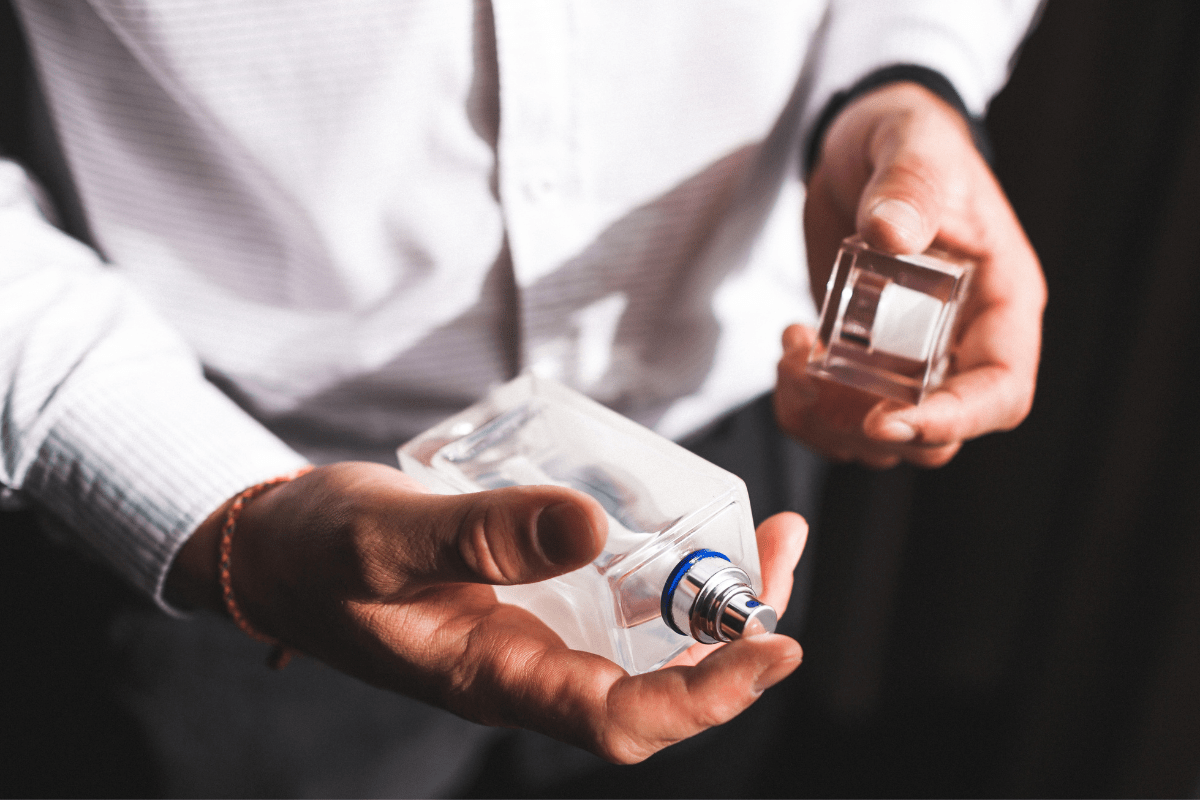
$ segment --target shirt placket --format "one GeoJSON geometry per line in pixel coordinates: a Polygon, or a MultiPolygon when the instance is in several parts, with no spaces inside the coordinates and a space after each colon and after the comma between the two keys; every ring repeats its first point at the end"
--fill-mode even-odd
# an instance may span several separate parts
{"type": "Polygon", "coordinates": [[[579,250],[582,221],[579,216],[580,179],[575,107],[578,73],[573,58],[575,33],[573,3],[557,0],[493,0],[501,108],[498,147],[498,187],[504,215],[518,296],[521,365],[553,378],[570,379],[568,363],[574,358],[577,322],[569,312],[569,293],[547,291],[548,277],[579,250]]]}

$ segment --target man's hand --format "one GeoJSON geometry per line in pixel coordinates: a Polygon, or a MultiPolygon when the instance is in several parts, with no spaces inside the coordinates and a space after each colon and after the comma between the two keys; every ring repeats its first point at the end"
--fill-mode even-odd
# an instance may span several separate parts
{"type": "Polygon", "coordinates": [[[1029,412],[1034,391],[1046,290],[1039,263],[998,183],[973,144],[968,126],[958,113],[930,92],[912,83],[895,83],[874,90],[846,106],[826,132],[820,156],[809,182],[804,221],[814,297],[821,298],[841,239],[857,231],[874,247],[894,254],[919,253],[934,244],[978,261],[960,335],[954,346],[951,373],[943,385],[915,407],[879,398],[806,375],[805,366],[814,331],[795,325],[785,330],[775,402],[781,427],[828,456],[883,468],[905,461],[932,468],[947,463],[965,441],[989,432],[1014,428],[1029,412]]]}
{"type": "MultiPolygon", "coordinates": [[[[712,648],[697,645],[668,668],[633,677],[605,658],[567,649],[558,636],[527,611],[498,603],[490,585],[540,581],[587,564],[601,551],[608,528],[598,502],[580,492],[553,486],[515,487],[461,496],[433,495],[398,470],[374,464],[346,463],[324,467],[268,491],[243,508],[234,539],[232,570],[235,594],[247,619],[260,631],[374,685],[413,696],[484,724],[530,728],[585,748],[619,764],[640,761],[660,749],[734,717],[798,665],[802,654],[797,642],[780,635],[763,635],[712,648]]],[[[782,611],[790,592],[792,573],[803,548],[807,527],[797,514],[781,514],[763,523],[758,532],[766,601],[782,611]]],[[[214,567],[223,508],[206,520],[181,551],[169,579],[174,599],[220,608],[214,567]]]]}

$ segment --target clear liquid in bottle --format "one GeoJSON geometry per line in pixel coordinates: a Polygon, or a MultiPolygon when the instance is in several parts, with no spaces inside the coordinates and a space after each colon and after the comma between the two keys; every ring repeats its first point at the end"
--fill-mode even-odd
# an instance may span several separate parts
{"type": "Polygon", "coordinates": [[[609,531],[604,550],[591,564],[568,574],[535,584],[495,588],[500,601],[525,607],[557,632],[568,647],[603,655],[636,675],[659,667],[697,641],[724,641],[775,627],[774,611],[756,600],[762,588],[757,549],[745,487],[740,479],[561,384],[527,374],[493,391],[486,399],[412,440],[398,450],[402,468],[433,490],[447,493],[470,492],[516,485],[553,484],[583,491],[599,501],[608,516],[609,531]]]}

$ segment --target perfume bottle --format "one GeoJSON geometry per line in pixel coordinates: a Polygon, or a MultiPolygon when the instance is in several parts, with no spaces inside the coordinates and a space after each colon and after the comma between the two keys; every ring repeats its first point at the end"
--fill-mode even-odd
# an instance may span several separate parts
{"type": "Polygon", "coordinates": [[[570,573],[535,584],[495,588],[499,600],[526,608],[545,622],[572,648],[600,654],[636,675],[660,667],[695,642],[714,643],[775,630],[776,611],[757,599],[762,587],[756,539],[744,483],[735,476],[561,384],[528,373],[492,391],[485,399],[413,439],[398,450],[401,468],[435,492],[462,493],[519,485],[553,484],[581,490],[600,502],[609,520],[606,547],[592,563],[570,573]]]}
{"type": "Polygon", "coordinates": [[[892,256],[870,248],[859,236],[844,239],[828,283],[818,326],[818,335],[806,365],[809,373],[891,398],[916,404],[940,385],[946,376],[961,306],[968,290],[974,264],[933,248],[921,254],[892,256]]]}

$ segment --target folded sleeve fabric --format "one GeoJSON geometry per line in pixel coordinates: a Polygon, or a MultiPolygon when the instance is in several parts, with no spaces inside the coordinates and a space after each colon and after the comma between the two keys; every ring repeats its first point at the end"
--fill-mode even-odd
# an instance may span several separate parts
{"type": "Polygon", "coordinates": [[[90,249],[59,232],[40,215],[32,188],[23,171],[11,162],[0,162],[0,386],[0,479],[10,500],[18,493],[32,501],[81,544],[162,605],[163,581],[176,552],[197,525],[226,499],[247,486],[302,465],[305,461],[206,381],[194,355],[168,323],[142,302],[134,291],[90,249]]]}

